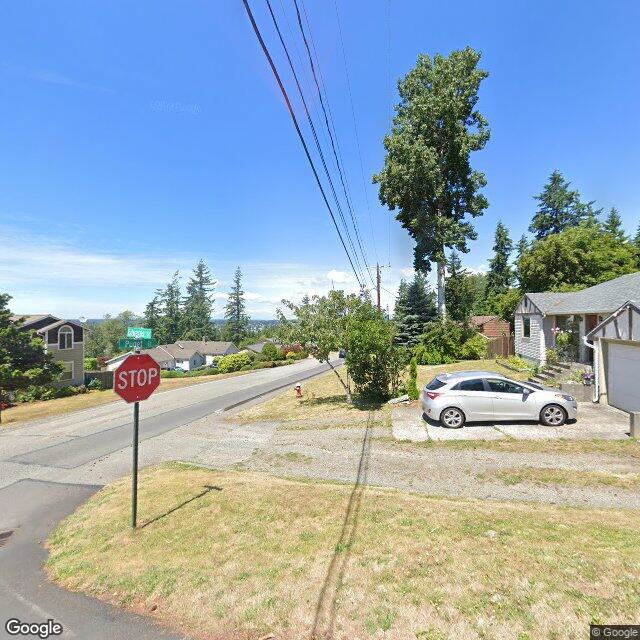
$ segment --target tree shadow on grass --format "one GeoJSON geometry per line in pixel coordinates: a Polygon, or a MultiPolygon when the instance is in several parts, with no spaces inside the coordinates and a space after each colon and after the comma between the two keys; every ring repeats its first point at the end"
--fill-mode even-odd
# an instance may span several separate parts
{"type": "Polygon", "coordinates": [[[333,638],[336,619],[338,598],[343,585],[344,576],[355,540],[359,521],[361,505],[367,481],[370,457],[372,425],[372,418],[370,414],[367,421],[361,449],[356,479],[348,501],[340,535],[335,545],[333,554],[319,595],[310,636],[311,640],[329,640],[333,638]]]}
{"type": "Polygon", "coordinates": [[[353,402],[351,406],[347,404],[345,395],[341,394],[319,397],[310,397],[303,403],[308,406],[315,406],[330,405],[347,407],[351,407],[362,411],[374,411],[378,410],[384,405],[383,401],[378,400],[364,396],[357,395],[353,397],[353,402]]]}
{"type": "Polygon", "coordinates": [[[208,485],[204,485],[203,491],[185,500],[172,508],[150,520],[147,521],[139,526],[140,529],[144,528],[172,514],[190,503],[203,497],[212,491],[222,491],[222,487],[208,485]]]}

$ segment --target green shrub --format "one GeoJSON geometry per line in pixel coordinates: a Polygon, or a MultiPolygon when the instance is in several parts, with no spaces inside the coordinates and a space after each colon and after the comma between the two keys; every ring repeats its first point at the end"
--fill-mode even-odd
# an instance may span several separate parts
{"type": "Polygon", "coordinates": [[[17,391],[14,398],[16,402],[33,402],[39,400],[49,400],[56,397],[56,389],[50,386],[34,385],[25,389],[17,391]]]}
{"type": "Polygon", "coordinates": [[[560,358],[559,357],[559,353],[554,349],[547,349],[546,352],[546,360],[547,364],[554,365],[558,363],[560,358]]]}
{"type": "Polygon", "coordinates": [[[103,390],[104,386],[101,380],[97,378],[92,378],[87,386],[88,390],[94,390],[96,391],[103,390]]]}
{"type": "Polygon", "coordinates": [[[409,397],[413,400],[417,400],[419,396],[419,391],[417,385],[417,361],[415,357],[413,357],[410,362],[410,372],[409,381],[407,385],[407,390],[409,397]]]}
{"type": "Polygon", "coordinates": [[[210,367],[201,368],[192,370],[185,373],[185,377],[197,377],[202,376],[215,375],[219,373],[218,368],[210,367]]]}
{"type": "Polygon", "coordinates": [[[87,371],[94,371],[98,369],[98,358],[96,357],[85,357],[84,362],[84,369],[87,371]]]}
{"type": "Polygon", "coordinates": [[[439,364],[445,364],[455,362],[459,357],[459,352],[464,340],[463,330],[462,326],[455,322],[449,321],[436,321],[428,324],[425,332],[421,340],[421,344],[417,348],[415,354],[420,364],[434,365],[439,364]]]}
{"type": "Polygon", "coordinates": [[[291,351],[290,351],[286,353],[286,359],[288,360],[292,360],[296,359],[297,355],[295,352],[291,351]]]}
{"type": "Polygon", "coordinates": [[[173,378],[184,377],[185,373],[181,371],[177,370],[162,370],[160,374],[161,378],[173,378]]]}
{"type": "Polygon", "coordinates": [[[285,356],[282,350],[276,345],[272,343],[266,343],[262,350],[262,354],[266,359],[275,361],[284,359],[285,356]]]}
{"type": "Polygon", "coordinates": [[[519,356],[513,355],[508,357],[507,362],[512,366],[518,369],[527,370],[531,370],[531,363],[519,356]]]}
{"type": "Polygon", "coordinates": [[[251,364],[251,357],[246,353],[238,353],[232,354],[223,357],[220,361],[218,369],[220,373],[226,373],[238,371],[244,367],[251,364]]]}
{"type": "Polygon", "coordinates": [[[462,360],[477,360],[486,358],[488,353],[488,339],[482,335],[478,333],[468,339],[462,344],[459,355],[462,360]]]}
{"type": "Polygon", "coordinates": [[[250,364],[248,364],[243,366],[238,370],[241,371],[249,371],[253,369],[253,366],[250,364]]]}

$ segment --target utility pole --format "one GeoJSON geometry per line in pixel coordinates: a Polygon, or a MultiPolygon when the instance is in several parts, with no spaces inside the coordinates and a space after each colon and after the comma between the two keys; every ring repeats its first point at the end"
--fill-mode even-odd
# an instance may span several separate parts
{"type": "Polygon", "coordinates": [[[381,282],[380,267],[378,262],[376,265],[376,278],[377,300],[377,306],[378,310],[381,310],[381,282]]]}

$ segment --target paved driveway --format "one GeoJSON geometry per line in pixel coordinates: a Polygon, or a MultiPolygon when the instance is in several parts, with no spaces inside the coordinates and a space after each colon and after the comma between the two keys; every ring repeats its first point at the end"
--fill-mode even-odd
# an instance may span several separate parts
{"type": "Polygon", "coordinates": [[[462,429],[449,429],[432,420],[426,421],[422,419],[418,408],[412,405],[395,407],[392,412],[393,435],[398,440],[420,441],[465,440],[495,440],[507,438],[525,439],[529,440],[562,438],[569,439],[627,439],[629,432],[629,418],[628,414],[609,406],[596,404],[589,402],[580,402],[578,412],[578,419],[559,427],[548,427],[534,422],[484,423],[467,423],[462,429]]]}

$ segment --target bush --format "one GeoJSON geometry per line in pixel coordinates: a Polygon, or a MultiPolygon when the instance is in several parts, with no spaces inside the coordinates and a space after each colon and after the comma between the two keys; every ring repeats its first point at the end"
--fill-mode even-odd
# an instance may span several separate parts
{"type": "Polygon", "coordinates": [[[555,349],[547,349],[546,352],[546,360],[547,364],[554,365],[558,363],[560,359],[559,354],[555,349]]]}
{"type": "Polygon", "coordinates": [[[262,354],[266,359],[275,361],[284,359],[284,354],[282,350],[276,345],[272,343],[266,343],[262,350],[262,354]]]}
{"type": "Polygon", "coordinates": [[[98,369],[98,358],[96,357],[85,357],[84,362],[84,367],[86,371],[94,371],[98,369]]]}
{"type": "Polygon", "coordinates": [[[295,352],[291,351],[290,351],[286,353],[286,359],[289,360],[295,360],[297,356],[295,352]]]}
{"type": "Polygon", "coordinates": [[[184,372],[176,370],[162,370],[160,374],[161,378],[173,378],[184,377],[184,372]]]}
{"type": "Polygon", "coordinates": [[[225,356],[221,358],[218,369],[220,373],[226,373],[238,371],[244,367],[251,364],[251,357],[246,353],[238,353],[225,356]]]}
{"type": "Polygon", "coordinates": [[[217,375],[219,372],[218,368],[210,367],[205,367],[203,368],[196,369],[186,372],[185,375],[187,377],[195,377],[213,375],[217,375]]]}
{"type": "Polygon", "coordinates": [[[16,402],[33,402],[39,400],[49,400],[56,397],[56,389],[49,386],[34,385],[25,389],[17,391],[14,398],[16,402]]]}
{"type": "Polygon", "coordinates": [[[409,397],[413,400],[417,400],[419,396],[419,391],[417,385],[417,362],[415,357],[413,357],[410,362],[410,374],[409,381],[407,387],[409,397]]]}
{"type": "Polygon", "coordinates": [[[477,360],[486,358],[488,353],[488,339],[482,335],[477,333],[463,343],[460,350],[460,358],[464,360],[477,360]]]}
{"type": "Polygon", "coordinates": [[[459,357],[460,348],[464,341],[463,329],[461,325],[455,322],[449,321],[436,321],[428,324],[420,344],[416,349],[415,355],[419,363],[429,365],[445,364],[455,362],[459,357]]]}
{"type": "Polygon", "coordinates": [[[238,370],[241,371],[249,371],[253,369],[253,366],[249,364],[243,366],[238,370]]]}
{"type": "Polygon", "coordinates": [[[105,389],[101,380],[97,378],[92,378],[87,386],[87,389],[97,391],[105,389]]]}
{"type": "Polygon", "coordinates": [[[518,369],[523,370],[531,370],[531,363],[521,357],[514,355],[508,356],[507,362],[512,366],[518,369]]]}
{"type": "Polygon", "coordinates": [[[256,370],[275,367],[277,363],[270,361],[263,361],[255,363],[254,364],[252,368],[256,370]]]}

